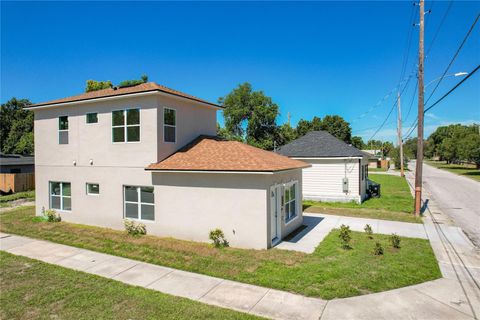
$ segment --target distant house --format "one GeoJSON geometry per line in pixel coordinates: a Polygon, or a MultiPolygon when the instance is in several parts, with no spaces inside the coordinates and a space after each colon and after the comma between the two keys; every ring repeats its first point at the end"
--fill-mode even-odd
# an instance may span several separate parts
{"type": "Polygon", "coordinates": [[[278,153],[283,155],[309,163],[311,167],[303,169],[303,197],[308,200],[345,202],[354,201],[360,203],[365,199],[368,173],[368,166],[369,156],[356,148],[336,138],[325,131],[314,131],[308,133],[304,136],[293,141],[277,150],[278,153]]]}
{"type": "Polygon", "coordinates": [[[29,173],[34,172],[34,156],[28,155],[8,154],[0,153],[0,173],[29,173]]]}
{"type": "Polygon", "coordinates": [[[19,192],[34,189],[35,184],[34,167],[34,156],[13,154],[8,154],[0,153],[0,193],[2,194],[14,192],[19,192]]]}

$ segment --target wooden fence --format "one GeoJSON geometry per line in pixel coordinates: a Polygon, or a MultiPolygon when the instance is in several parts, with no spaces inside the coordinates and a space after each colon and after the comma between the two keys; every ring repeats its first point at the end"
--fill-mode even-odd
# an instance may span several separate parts
{"type": "Polygon", "coordinates": [[[19,192],[23,191],[32,190],[35,188],[35,173],[0,173],[0,191],[5,192],[19,192]]]}

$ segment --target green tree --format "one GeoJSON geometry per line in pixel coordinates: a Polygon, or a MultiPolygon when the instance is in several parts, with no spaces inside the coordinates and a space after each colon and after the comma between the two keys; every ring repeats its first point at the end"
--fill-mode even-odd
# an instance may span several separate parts
{"type": "Polygon", "coordinates": [[[92,80],[88,80],[87,79],[86,84],[85,92],[89,92],[94,91],[111,88],[113,87],[111,81],[100,81],[92,80]]]}
{"type": "Polygon", "coordinates": [[[335,115],[328,115],[323,118],[321,125],[321,130],[325,130],[334,136],[343,141],[350,144],[351,142],[351,128],[349,123],[344,120],[341,116],[335,115]]]}
{"type": "Polygon", "coordinates": [[[313,131],[313,126],[310,120],[300,119],[297,124],[296,129],[295,127],[296,135],[297,137],[301,137],[305,135],[307,133],[311,131],[313,131]]]}
{"type": "Polygon", "coordinates": [[[439,151],[441,155],[441,158],[447,162],[447,163],[451,163],[455,161],[457,157],[457,149],[454,138],[444,138],[439,147],[439,151]]]}
{"type": "Polygon", "coordinates": [[[480,169],[480,134],[476,133],[470,133],[460,140],[458,144],[458,154],[461,159],[475,164],[477,169],[480,169]]]}
{"type": "Polygon", "coordinates": [[[251,84],[247,83],[241,84],[224,97],[219,98],[219,102],[224,108],[223,113],[225,125],[225,129],[230,135],[240,137],[249,144],[268,150],[272,150],[274,146],[274,141],[277,129],[276,123],[276,119],[279,113],[278,106],[272,100],[261,91],[253,91],[251,84]]]}
{"type": "Polygon", "coordinates": [[[1,105],[0,114],[0,148],[2,152],[7,153],[32,154],[34,150],[33,131],[33,112],[23,108],[32,104],[28,99],[19,99],[13,98],[1,105]]]}
{"type": "Polygon", "coordinates": [[[365,143],[364,143],[362,138],[358,136],[353,136],[351,140],[352,146],[353,146],[360,150],[365,149],[365,143]]]}
{"type": "Polygon", "coordinates": [[[417,152],[417,138],[415,137],[416,138],[411,138],[404,141],[404,153],[407,157],[412,158],[416,158],[417,152]]]}
{"type": "Polygon", "coordinates": [[[290,126],[290,124],[286,123],[277,128],[277,132],[275,141],[277,146],[281,146],[289,143],[297,138],[297,133],[295,129],[290,126]]]}

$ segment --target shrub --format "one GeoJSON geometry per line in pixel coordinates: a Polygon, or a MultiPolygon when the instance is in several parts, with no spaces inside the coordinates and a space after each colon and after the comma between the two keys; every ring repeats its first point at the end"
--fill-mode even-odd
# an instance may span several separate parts
{"type": "Polygon", "coordinates": [[[145,235],[146,233],[146,228],[145,224],[141,223],[138,223],[133,220],[127,219],[125,219],[124,222],[125,230],[126,230],[128,234],[135,236],[140,235],[145,235]]]}
{"type": "Polygon", "coordinates": [[[372,234],[373,235],[372,227],[368,224],[366,224],[364,228],[365,232],[368,236],[368,238],[372,239],[373,238],[372,234]]]}
{"type": "Polygon", "coordinates": [[[376,242],[375,244],[374,251],[374,255],[382,255],[384,254],[384,250],[382,246],[379,242],[376,242]]]}
{"type": "Polygon", "coordinates": [[[351,232],[350,227],[342,224],[340,227],[340,230],[339,237],[341,240],[342,248],[346,249],[350,249],[351,248],[350,244],[351,238],[351,232]]]}
{"type": "Polygon", "coordinates": [[[52,209],[47,209],[49,210],[44,211],[44,216],[46,221],[51,222],[59,222],[61,221],[61,217],[56,211],[52,209]]]}
{"type": "Polygon", "coordinates": [[[401,241],[400,237],[396,234],[392,234],[390,238],[392,245],[395,248],[400,248],[400,243],[401,241]]]}
{"type": "Polygon", "coordinates": [[[209,239],[213,241],[213,245],[217,248],[219,248],[228,247],[229,245],[228,241],[225,238],[224,234],[222,230],[217,228],[218,229],[211,230],[209,234],[209,239]]]}

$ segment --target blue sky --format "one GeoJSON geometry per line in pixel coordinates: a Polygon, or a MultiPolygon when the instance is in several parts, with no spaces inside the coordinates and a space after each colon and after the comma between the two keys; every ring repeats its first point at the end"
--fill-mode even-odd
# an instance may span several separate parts
{"type": "MultiPolygon", "coordinates": [[[[172,2],[1,2],[1,101],[5,102],[13,96],[39,102],[81,93],[87,79],[119,81],[138,78],[145,72],[150,80],[215,102],[240,83],[247,81],[270,96],[280,107],[279,123],[285,122],[289,111],[293,125],[301,118],[338,114],[351,123],[354,134],[369,139],[388,114],[394,101],[395,93],[380,102],[399,82],[409,29],[413,32],[406,70],[408,76],[414,68],[418,39],[418,28],[411,26],[412,2],[357,2],[172,2]]],[[[441,75],[480,10],[480,1],[464,2],[454,1],[426,60],[425,83],[441,75]]],[[[426,116],[426,134],[430,133],[436,126],[458,122],[465,123],[480,122],[480,73],[473,76],[426,116]]],[[[470,71],[480,63],[480,26],[479,22],[449,72],[470,71]]],[[[426,16],[425,44],[428,48],[450,2],[445,1],[426,1],[426,8],[433,11],[426,16]]],[[[395,138],[395,117],[393,114],[374,139],[391,140],[395,138]]],[[[416,80],[413,76],[402,98],[403,118],[407,116],[416,80]]],[[[450,76],[443,81],[431,101],[435,100],[461,79],[450,76]]],[[[416,99],[404,125],[407,129],[415,119],[416,99]]],[[[427,96],[434,85],[426,89],[427,96]]]]}

